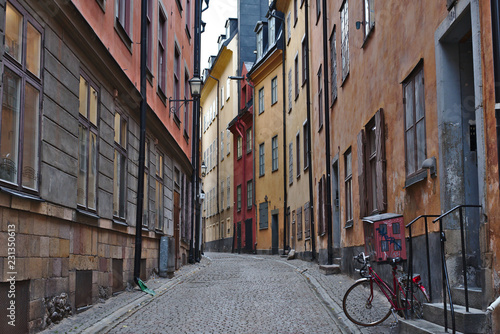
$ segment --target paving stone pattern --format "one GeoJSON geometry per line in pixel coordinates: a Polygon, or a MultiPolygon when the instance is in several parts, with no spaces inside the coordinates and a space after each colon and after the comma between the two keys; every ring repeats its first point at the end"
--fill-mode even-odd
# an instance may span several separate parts
{"type": "Polygon", "coordinates": [[[345,292],[356,280],[342,274],[326,276],[320,273],[318,264],[300,260],[287,260],[277,256],[245,255],[218,253],[208,253],[199,264],[183,266],[174,279],[154,279],[148,281],[148,286],[156,290],[158,296],[144,299],[144,293],[139,291],[125,292],[72,317],[45,331],[49,333],[72,333],[91,332],[135,334],[144,333],[218,333],[273,333],[360,333],[364,334],[387,333],[397,333],[397,328],[391,328],[392,316],[382,324],[374,327],[360,327],[355,325],[346,318],[342,311],[342,299],[345,292]],[[145,300],[137,307],[128,307],[132,302],[136,302],[141,298],[145,300]],[[125,309],[126,313],[113,319],[113,315],[125,309]],[[101,323],[105,323],[101,328],[97,327],[101,323]]]}

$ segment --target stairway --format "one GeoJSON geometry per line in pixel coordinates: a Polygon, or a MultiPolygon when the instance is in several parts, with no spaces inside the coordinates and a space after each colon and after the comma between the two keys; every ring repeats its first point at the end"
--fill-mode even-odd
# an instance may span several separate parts
{"type": "MultiPolygon", "coordinates": [[[[443,303],[429,303],[424,305],[424,319],[412,320],[408,320],[404,319],[399,321],[399,334],[428,333],[446,333],[444,327],[444,308],[443,303]]],[[[489,314],[479,309],[470,307],[467,313],[465,306],[454,304],[456,333],[491,333],[489,314]]],[[[469,300],[481,300],[482,291],[478,288],[469,290],[469,300]]],[[[452,321],[450,307],[447,303],[448,333],[452,333],[452,321]]],[[[459,293],[454,293],[454,295],[459,295],[459,293]]]]}

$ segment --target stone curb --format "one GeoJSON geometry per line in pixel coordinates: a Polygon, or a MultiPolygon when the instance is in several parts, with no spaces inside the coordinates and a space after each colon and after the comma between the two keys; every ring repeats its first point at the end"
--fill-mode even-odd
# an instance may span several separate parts
{"type": "MultiPolygon", "coordinates": [[[[187,278],[204,268],[205,267],[196,267],[191,271],[177,277],[175,281],[169,281],[156,289],[157,293],[155,296],[145,295],[120,308],[108,316],[102,319],[92,326],[84,330],[82,333],[88,334],[101,333],[106,333],[145,306],[157,299],[176,286],[182,283],[187,278]]],[[[210,265],[210,258],[209,261],[207,265],[210,265]]]]}
{"type": "Polygon", "coordinates": [[[302,270],[298,267],[292,263],[287,262],[280,260],[275,260],[282,263],[283,263],[292,267],[296,269],[300,274],[306,278],[306,280],[316,293],[319,298],[324,302],[325,306],[331,314],[343,334],[351,334],[349,333],[358,334],[363,333],[353,324],[348,320],[343,311],[342,306],[337,304],[333,299],[331,299],[325,288],[313,276],[308,273],[307,274],[307,270],[302,270]]]}

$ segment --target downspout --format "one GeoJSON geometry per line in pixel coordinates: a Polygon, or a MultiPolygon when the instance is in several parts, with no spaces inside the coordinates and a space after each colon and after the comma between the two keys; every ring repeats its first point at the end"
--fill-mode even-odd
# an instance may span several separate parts
{"type": "Polygon", "coordinates": [[[332,246],[333,242],[333,229],[331,221],[332,217],[331,210],[331,187],[330,164],[330,115],[329,100],[328,71],[328,52],[327,29],[327,0],[322,0],[323,12],[323,52],[324,62],[323,60],[324,68],[324,86],[325,106],[324,110],[325,114],[325,140],[326,144],[325,151],[326,173],[326,185],[323,185],[324,192],[326,189],[326,199],[325,208],[327,231],[327,248],[328,260],[327,264],[329,265],[333,264],[333,250],[332,246]]]}
{"type": "Polygon", "coordinates": [[[142,242],[142,231],[144,184],[145,146],[146,120],[147,97],[146,82],[146,55],[147,51],[146,44],[146,22],[147,2],[142,0],[141,5],[141,36],[140,59],[140,72],[141,76],[140,81],[140,91],[142,98],[140,104],[140,128],[139,151],[138,186],[137,193],[136,229],[135,242],[134,267],[134,282],[139,285],[140,268],[141,264],[142,242]]]}
{"type": "MultiPolygon", "coordinates": [[[[255,169],[255,95],[254,97],[255,88],[248,78],[246,76],[246,80],[248,84],[252,89],[252,144],[251,142],[252,148],[252,173],[253,177],[252,182],[252,191],[253,205],[255,209],[255,213],[257,212],[257,208],[255,194],[255,178],[256,174],[255,169]]],[[[255,227],[255,241],[253,246],[254,254],[256,253],[257,241],[257,230],[256,213],[253,219],[255,227]]]]}
{"type": "Polygon", "coordinates": [[[287,209],[287,183],[286,160],[286,152],[287,148],[286,137],[286,93],[285,89],[286,85],[286,76],[285,78],[286,71],[285,67],[286,53],[286,30],[285,21],[286,20],[282,19],[282,58],[282,91],[283,99],[282,103],[283,107],[283,140],[283,178],[284,182],[283,187],[284,197],[283,228],[284,226],[283,233],[283,255],[285,255],[287,244],[286,246],[287,236],[286,230],[287,224],[287,218],[288,214],[287,209]]]}
{"type": "Polygon", "coordinates": [[[307,107],[306,109],[307,113],[308,131],[309,129],[308,142],[308,148],[307,153],[309,164],[309,192],[310,214],[311,236],[312,234],[311,240],[312,260],[315,260],[316,256],[315,255],[316,251],[315,240],[314,218],[314,214],[311,214],[313,207],[313,185],[311,147],[312,132],[311,119],[311,100],[310,96],[311,92],[310,83],[310,75],[309,46],[309,5],[308,0],[305,0],[305,30],[306,62],[307,63],[306,70],[306,85],[307,107]]]}

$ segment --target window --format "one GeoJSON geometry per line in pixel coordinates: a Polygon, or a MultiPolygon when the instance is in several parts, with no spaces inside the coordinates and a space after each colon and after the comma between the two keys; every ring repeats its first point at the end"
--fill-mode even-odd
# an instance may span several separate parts
{"type": "Polygon", "coordinates": [[[403,84],[404,90],[405,121],[406,163],[406,177],[408,178],[416,174],[422,170],[422,162],[426,159],[425,124],[425,108],[424,103],[425,99],[424,90],[424,79],[423,66],[419,66],[403,84]]]}
{"type": "Polygon", "coordinates": [[[127,153],[127,120],[123,117],[121,113],[117,112],[115,113],[114,128],[114,172],[113,187],[114,191],[113,204],[113,212],[114,216],[125,220],[126,195],[127,153]]]}
{"type": "Polygon", "coordinates": [[[289,43],[291,39],[291,12],[288,12],[286,23],[287,25],[287,43],[289,43]]]}
{"type": "Polygon", "coordinates": [[[155,228],[159,230],[163,230],[164,223],[163,208],[163,194],[164,180],[163,182],[164,170],[163,165],[164,157],[161,152],[157,151],[156,154],[156,160],[155,189],[155,228]]]}
{"type": "Polygon", "coordinates": [[[241,200],[242,192],[241,185],[238,185],[237,188],[237,211],[241,211],[241,202],[242,198],[241,200]]]}
{"type": "Polygon", "coordinates": [[[319,20],[319,18],[321,14],[321,0],[316,0],[316,7],[317,23],[319,20]]]}
{"type": "Polygon", "coordinates": [[[250,127],[246,132],[246,152],[249,153],[252,151],[252,130],[250,127]]]}
{"type": "Polygon", "coordinates": [[[229,100],[230,96],[230,89],[231,79],[227,78],[226,85],[226,93],[227,91],[226,101],[229,100]]]}
{"type": "Polygon", "coordinates": [[[237,159],[240,159],[242,156],[242,137],[240,136],[238,136],[237,141],[237,159]]]}
{"type": "Polygon", "coordinates": [[[147,49],[146,66],[149,71],[152,72],[152,54],[153,32],[153,9],[152,0],[147,0],[146,3],[147,8],[146,13],[146,37],[147,49]]]}
{"type": "Polygon", "coordinates": [[[222,131],[220,135],[221,144],[220,142],[221,148],[221,161],[225,160],[224,159],[224,147],[225,149],[224,140],[224,132],[222,131]]]}
{"type": "Polygon", "coordinates": [[[259,108],[259,113],[260,115],[263,111],[264,113],[264,89],[263,87],[259,90],[258,94],[259,102],[258,100],[259,108]]]}
{"type": "Polygon", "coordinates": [[[225,107],[224,106],[224,100],[225,102],[224,93],[224,86],[222,86],[221,89],[221,108],[225,107]]]}
{"type": "Polygon", "coordinates": [[[275,44],[276,40],[276,20],[274,17],[270,17],[268,22],[269,36],[269,46],[271,46],[275,44]]]}
{"type": "Polygon", "coordinates": [[[297,53],[294,60],[294,64],[295,80],[295,99],[297,99],[299,95],[299,58],[298,53],[297,53]]]}
{"type": "Polygon", "coordinates": [[[300,133],[297,133],[296,136],[296,155],[297,163],[296,161],[297,166],[296,171],[297,169],[297,178],[299,178],[301,174],[300,151],[300,133]]]}
{"type": "Polygon", "coordinates": [[[372,0],[364,0],[364,38],[366,39],[369,35],[375,23],[374,18],[374,1],[372,0]]]}
{"type": "Polygon", "coordinates": [[[349,227],[353,225],[353,209],[352,180],[352,158],[351,149],[349,148],[344,155],[345,169],[345,200],[346,205],[345,209],[346,221],[346,227],[349,227]]]}
{"type": "Polygon", "coordinates": [[[335,101],[337,97],[337,73],[336,50],[336,28],[334,27],[332,34],[330,38],[330,68],[331,90],[331,103],[333,104],[335,101]]]}
{"type": "Polygon", "coordinates": [[[0,141],[0,179],[8,183],[15,188],[31,191],[38,191],[39,181],[39,132],[42,82],[41,77],[42,35],[40,26],[17,10],[11,3],[7,2],[5,18],[5,45],[1,118],[0,141]]]}
{"type": "Polygon", "coordinates": [[[277,170],[278,170],[278,137],[276,136],[275,135],[272,139],[272,170],[273,172],[277,170]]]}
{"type": "Polygon", "coordinates": [[[231,147],[230,142],[230,138],[231,134],[229,130],[226,130],[227,134],[227,155],[231,154],[230,153],[230,149],[231,147]]]}
{"type": "Polygon", "coordinates": [[[269,228],[268,227],[268,202],[263,202],[259,204],[259,228],[260,230],[269,228]]]}
{"type": "Polygon", "coordinates": [[[325,210],[324,212],[325,206],[324,208],[325,203],[324,199],[325,193],[325,176],[323,175],[319,181],[318,184],[317,198],[318,202],[317,209],[317,233],[320,237],[324,235],[326,231],[325,224],[325,210]]]}
{"type": "Polygon", "coordinates": [[[348,41],[349,35],[348,26],[348,1],[346,0],[342,6],[341,11],[341,46],[342,68],[342,82],[344,82],[349,72],[349,45],[348,41]]]}
{"type": "Polygon", "coordinates": [[[293,182],[293,143],[292,141],[289,145],[289,184],[291,185],[293,182]]]}
{"type": "Polygon", "coordinates": [[[229,210],[231,202],[230,197],[230,176],[228,176],[227,179],[226,183],[227,185],[227,207],[229,210]]]}
{"type": "Polygon", "coordinates": [[[272,85],[271,92],[271,100],[272,104],[273,104],[277,103],[278,99],[277,82],[277,77],[274,77],[271,82],[271,87],[272,85]]]}
{"type": "Polygon", "coordinates": [[[131,31],[131,5],[130,0],[116,0],[116,20],[123,29],[127,35],[131,38],[131,31]]]}
{"type": "Polygon", "coordinates": [[[167,40],[167,31],[166,16],[163,11],[161,6],[159,12],[158,35],[158,70],[158,74],[157,78],[158,82],[158,87],[161,93],[165,96],[166,90],[166,74],[167,56],[166,52],[167,40]]]}
{"type": "Polygon", "coordinates": [[[307,78],[307,68],[308,64],[307,49],[307,44],[305,38],[305,36],[302,41],[302,84],[303,86],[306,82],[307,78]]]}
{"type": "Polygon", "coordinates": [[[305,239],[309,239],[310,237],[310,231],[311,227],[310,220],[310,205],[308,201],[304,206],[304,229],[304,235],[305,239]]]}
{"type": "Polygon", "coordinates": [[[377,158],[376,139],[376,127],[373,118],[368,124],[366,128],[366,135],[367,143],[366,147],[369,151],[365,151],[368,160],[366,164],[367,170],[366,174],[368,182],[367,181],[368,191],[368,212],[372,212],[376,210],[377,196],[377,188],[376,165],[377,158]]]}
{"type": "Polygon", "coordinates": [[[224,185],[224,181],[221,181],[220,190],[221,188],[221,194],[220,192],[221,200],[220,206],[223,212],[224,209],[224,192],[225,190],[224,185]]]}
{"type": "MultiPolygon", "coordinates": [[[[187,138],[189,135],[189,123],[190,125],[189,118],[189,103],[185,103],[184,106],[184,134],[187,138]]],[[[184,98],[186,101],[189,97],[190,92],[189,81],[189,75],[188,70],[189,69],[185,68],[184,83],[184,98]]]]}
{"type": "Polygon", "coordinates": [[[293,3],[294,9],[294,26],[295,26],[298,20],[298,0],[294,0],[294,5],[293,3]]]}
{"type": "MultiPolygon", "coordinates": [[[[173,98],[176,100],[180,100],[180,61],[181,63],[180,56],[180,52],[177,46],[177,44],[174,49],[174,61],[173,82],[173,98]]],[[[176,116],[178,121],[180,119],[179,110],[179,102],[174,103],[175,107],[175,111],[174,115],[176,116]]]]}
{"type": "Polygon", "coordinates": [[[263,29],[261,28],[257,33],[257,59],[259,59],[263,54],[263,29]]]}
{"type": "Polygon", "coordinates": [[[191,9],[190,0],[186,0],[186,7],[185,5],[186,11],[186,30],[188,34],[188,38],[189,37],[191,36],[190,32],[191,24],[191,9]]]}
{"type": "Polygon", "coordinates": [[[247,210],[251,210],[252,209],[253,197],[253,185],[252,180],[251,180],[247,182],[247,210]]]}
{"type": "Polygon", "coordinates": [[[79,135],[78,158],[77,193],[77,203],[85,209],[96,210],[97,174],[97,154],[98,132],[97,126],[98,116],[98,101],[99,97],[97,88],[84,77],[80,75],[79,96],[79,135]]]}
{"type": "Polygon", "coordinates": [[[259,176],[264,176],[265,172],[265,148],[264,143],[261,143],[259,146],[259,176]]]}
{"type": "Polygon", "coordinates": [[[289,113],[292,109],[292,69],[290,69],[288,75],[288,107],[289,113]]]}
{"type": "Polygon", "coordinates": [[[308,154],[309,150],[309,126],[307,121],[305,121],[303,125],[303,135],[304,141],[303,145],[304,149],[304,170],[306,170],[309,166],[309,158],[308,154]]]}
{"type": "Polygon", "coordinates": [[[321,129],[323,125],[323,104],[322,106],[323,94],[322,75],[322,65],[320,65],[317,76],[318,78],[318,96],[317,94],[318,102],[318,115],[319,125],[319,129],[321,129]]]}

